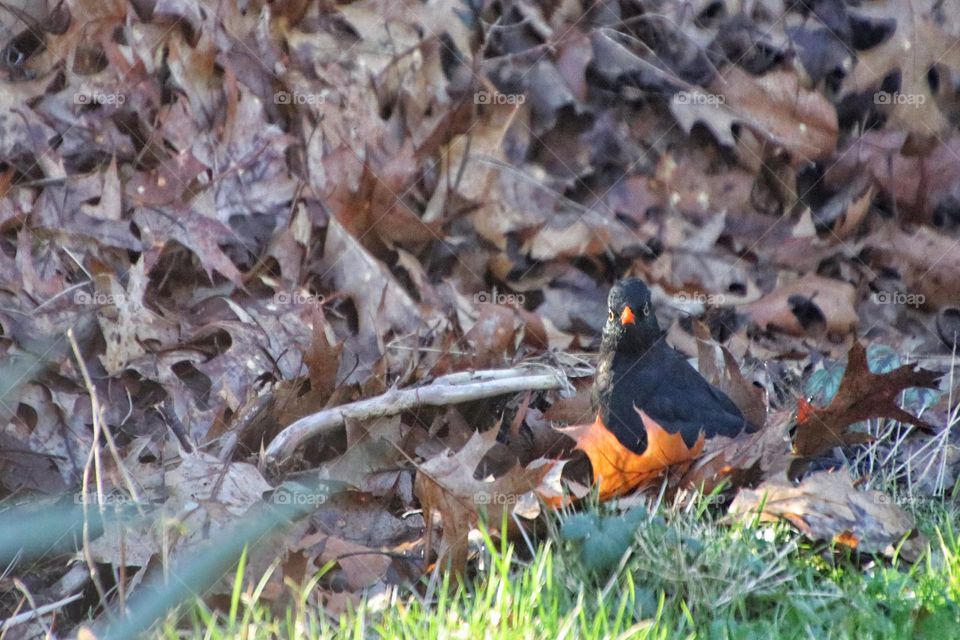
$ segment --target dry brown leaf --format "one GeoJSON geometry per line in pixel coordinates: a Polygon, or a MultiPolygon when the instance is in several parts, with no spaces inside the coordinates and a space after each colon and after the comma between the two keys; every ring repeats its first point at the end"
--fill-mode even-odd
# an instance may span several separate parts
{"type": "Polygon", "coordinates": [[[25,109],[24,105],[43,94],[51,82],[51,78],[41,78],[26,82],[14,82],[0,81],[0,155],[6,158],[43,153],[47,151],[47,141],[52,139],[54,133],[33,110],[25,109]]]}
{"type": "Polygon", "coordinates": [[[332,329],[327,322],[324,315],[322,306],[317,305],[313,313],[313,325],[312,340],[310,345],[304,353],[304,360],[309,372],[311,391],[316,392],[318,398],[326,399],[334,392],[343,344],[335,342],[332,329]]]}
{"type": "Polygon", "coordinates": [[[471,368],[479,369],[500,367],[515,352],[518,327],[514,311],[506,306],[488,303],[478,303],[479,317],[463,338],[472,346],[469,359],[471,368]]]}
{"type": "Polygon", "coordinates": [[[761,479],[783,475],[788,469],[792,459],[790,451],[791,444],[790,431],[795,422],[792,411],[779,411],[769,417],[766,424],[760,431],[750,434],[744,433],[734,438],[717,437],[708,441],[701,456],[694,462],[677,484],[681,488],[694,488],[707,495],[723,483],[735,488],[754,484],[761,479]]]}
{"type": "Polygon", "coordinates": [[[871,48],[857,53],[858,61],[852,72],[845,78],[844,86],[852,92],[878,91],[884,78],[897,71],[900,77],[899,94],[910,99],[894,100],[888,96],[889,114],[888,127],[904,130],[921,139],[933,139],[944,135],[952,127],[947,114],[942,113],[935,95],[931,91],[929,73],[938,66],[960,69],[960,48],[955,34],[950,34],[933,8],[937,3],[926,0],[880,0],[859,5],[852,10],[862,22],[869,20],[878,25],[894,21],[895,26],[886,40],[871,48]]]}
{"type": "Polygon", "coordinates": [[[767,480],[755,489],[741,489],[730,507],[730,514],[749,521],[759,510],[761,519],[766,521],[787,520],[810,539],[832,542],[866,553],[881,553],[892,557],[902,541],[900,556],[910,561],[916,560],[928,545],[925,537],[915,530],[914,518],[894,503],[890,495],[877,491],[856,489],[848,472],[844,470],[835,472],[819,472],[811,475],[798,485],[785,480],[767,480]]]}
{"type": "Polygon", "coordinates": [[[764,390],[746,380],[732,354],[723,345],[715,345],[709,334],[709,330],[703,322],[697,321],[694,325],[694,332],[697,339],[698,363],[700,372],[708,381],[726,394],[737,406],[750,424],[762,429],[766,421],[767,409],[764,390]],[[715,355],[718,346],[724,361],[723,368],[718,367],[715,355]]]}
{"type": "Polygon", "coordinates": [[[831,239],[839,241],[854,232],[865,218],[868,211],[873,200],[875,189],[871,186],[866,189],[856,196],[851,200],[845,202],[846,206],[844,210],[838,217],[832,229],[831,239]]]}
{"type": "Polygon", "coordinates": [[[870,262],[878,268],[884,266],[899,272],[906,284],[908,293],[923,295],[923,304],[932,307],[954,304],[960,299],[960,251],[956,238],[952,238],[926,226],[917,227],[913,232],[905,231],[895,225],[887,225],[870,235],[863,244],[870,249],[870,262]]]}
{"type": "Polygon", "coordinates": [[[101,360],[107,372],[112,375],[121,371],[131,362],[146,354],[148,347],[152,352],[176,344],[181,337],[175,322],[152,311],[145,305],[145,295],[148,283],[143,258],[130,268],[126,287],[122,286],[115,277],[105,278],[108,289],[91,294],[81,291],[74,295],[74,300],[81,304],[89,305],[98,310],[97,316],[106,344],[106,350],[101,360]]]}
{"type": "Polygon", "coordinates": [[[391,562],[390,556],[367,547],[323,532],[318,532],[303,539],[294,548],[298,550],[305,550],[315,545],[319,545],[321,550],[314,562],[318,570],[327,562],[334,562],[338,564],[351,591],[358,591],[374,584],[384,578],[391,562]]]}
{"type": "Polygon", "coordinates": [[[55,395],[43,385],[30,382],[15,390],[9,390],[0,405],[0,438],[4,446],[0,453],[0,483],[11,491],[26,489],[55,494],[64,489],[76,485],[82,474],[86,453],[92,445],[91,431],[85,426],[82,413],[89,415],[89,402],[86,397],[74,397],[74,404],[64,407],[57,404],[55,395]]]}
{"type": "Polygon", "coordinates": [[[941,374],[923,369],[915,370],[913,365],[904,365],[887,373],[875,374],[869,370],[865,348],[857,339],[849,351],[847,365],[838,390],[832,402],[825,408],[812,408],[802,399],[798,412],[794,450],[800,456],[818,456],[833,448],[867,441],[868,436],[861,432],[850,431],[850,425],[872,418],[883,417],[925,428],[930,428],[927,423],[901,409],[897,404],[897,398],[906,388],[916,387],[937,389],[941,374]]]}
{"type": "Polygon", "coordinates": [[[856,311],[856,289],[847,282],[810,274],[779,287],[756,302],[745,305],[744,310],[749,313],[754,323],[766,330],[781,331],[791,335],[800,336],[825,332],[829,334],[846,335],[859,323],[856,311]]]}
{"type": "Polygon", "coordinates": [[[323,267],[338,291],[352,298],[357,307],[360,335],[375,342],[391,329],[400,334],[416,331],[423,320],[418,306],[384,265],[378,261],[336,220],[331,220],[327,231],[323,267]]]}
{"type": "Polygon", "coordinates": [[[134,527],[119,521],[107,522],[104,535],[91,542],[91,552],[98,562],[109,563],[118,567],[124,563],[128,566],[146,566],[150,558],[161,552],[182,551],[216,537],[217,532],[245,514],[252,505],[261,502],[263,494],[272,489],[254,465],[234,462],[224,463],[208,453],[183,454],[181,464],[166,472],[164,480],[169,495],[162,509],[168,516],[158,528],[153,522],[146,522],[134,527]]]}
{"type": "Polygon", "coordinates": [[[309,517],[309,522],[316,530],[371,548],[394,548],[410,543],[415,543],[422,539],[423,519],[416,514],[404,513],[400,518],[389,510],[382,501],[367,493],[356,491],[342,491],[329,496],[309,517]]]}
{"type": "Polygon", "coordinates": [[[239,286],[243,285],[242,274],[221,247],[239,242],[236,234],[226,225],[210,217],[191,205],[178,205],[165,208],[142,207],[134,210],[133,219],[141,232],[145,249],[143,257],[147,273],[151,272],[166,247],[177,242],[190,249],[200,261],[208,277],[212,279],[214,270],[239,286]]]}
{"type": "Polygon", "coordinates": [[[715,78],[709,89],[715,94],[699,90],[680,92],[671,100],[671,111],[688,134],[696,122],[704,122],[716,136],[720,143],[729,147],[737,147],[737,142],[732,129],[735,124],[741,124],[788,152],[796,165],[827,157],[835,150],[838,133],[837,111],[822,94],[801,87],[797,75],[790,71],[773,71],[760,76],[753,76],[734,65],[715,78]]]}
{"type": "Polygon", "coordinates": [[[593,384],[593,377],[573,379],[576,394],[570,397],[559,397],[543,414],[544,419],[563,425],[584,424],[589,422],[595,418],[592,396],[593,384]]]}
{"type": "Polygon", "coordinates": [[[472,474],[484,457],[496,443],[497,429],[491,429],[484,433],[476,432],[457,453],[443,453],[419,465],[415,485],[415,493],[421,503],[427,528],[426,554],[430,554],[434,511],[439,513],[442,521],[444,550],[439,556],[458,575],[463,575],[467,563],[469,531],[477,526],[481,512],[485,512],[487,521],[491,527],[498,529],[504,515],[511,512],[521,496],[535,489],[551,469],[551,464],[525,468],[515,466],[500,478],[476,480],[472,474]]]}
{"type": "Polygon", "coordinates": [[[399,416],[390,416],[376,419],[364,424],[351,420],[347,422],[347,448],[342,455],[322,465],[317,476],[322,480],[331,480],[346,483],[363,491],[379,496],[392,495],[402,472],[403,454],[399,446],[403,436],[403,428],[399,416]]]}
{"type": "Polygon", "coordinates": [[[930,222],[939,206],[948,205],[958,197],[955,190],[960,178],[960,136],[956,135],[946,138],[925,155],[906,155],[905,145],[907,134],[900,130],[870,130],[850,142],[837,161],[826,173],[826,181],[835,188],[841,188],[867,175],[871,177],[876,190],[887,195],[896,203],[898,217],[908,222],[930,222]]]}
{"type": "Polygon", "coordinates": [[[751,209],[755,175],[737,166],[729,167],[719,172],[709,172],[709,159],[700,154],[686,157],[679,157],[674,153],[669,152],[662,155],[656,167],[651,186],[652,191],[681,211],[702,211],[706,212],[727,211],[734,213],[751,209]]]}
{"type": "Polygon", "coordinates": [[[440,218],[442,206],[448,206],[448,200],[455,195],[469,202],[482,203],[481,208],[471,215],[478,233],[488,240],[505,248],[503,235],[519,226],[526,227],[537,222],[537,211],[524,212],[514,210],[505,205],[500,195],[501,185],[500,179],[501,169],[490,163],[489,159],[506,161],[503,140],[518,113],[518,105],[495,105],[482,111],[469,133],[453,138],[443,153],[444,168],[450,173],[451,179],[439,181],[424,217],[428,222],[440,218]]]}

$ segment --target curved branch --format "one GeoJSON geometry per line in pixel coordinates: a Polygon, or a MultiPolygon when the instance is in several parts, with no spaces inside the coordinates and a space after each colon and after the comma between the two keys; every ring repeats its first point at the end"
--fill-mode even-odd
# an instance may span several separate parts
{"type": "Polygon", "coordinates": [[[438,379],[426,386],[406,389],[390,389],[382,395],[323,410],[300,419],[283,429],[270,443],[265,454],[266,465],[280,464],[292,454],[299,445],[311,438],[325,434],[344,425],[346,419],[365,420],[398,414],[419,406],[444,406],[530,390],[571,389],[570,384],[562,371],[552,368],[550,373],[531,373],[529,369],[493,370],[456,373],[438,379]]]}

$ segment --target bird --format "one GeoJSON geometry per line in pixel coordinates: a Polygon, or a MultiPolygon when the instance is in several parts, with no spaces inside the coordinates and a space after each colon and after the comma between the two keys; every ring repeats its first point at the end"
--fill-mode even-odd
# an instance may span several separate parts
{"type": "Polygon", "coordinates": [[[655,315],[649,289],[640,278],[626,278],[615,283],[608,295],[608,316],[604,326],[592,393],[592,406],[596,416],[593,423],[574,427],[567,431],[590,461],[594,484],[599,486],[600,500],[621,495],[661,475],[672,466],[691,461],[701,454],[706,440],[718,436],[731,437],[756,430],[730,398],[707,380],[677,351],[668,345],[655,315]]]}

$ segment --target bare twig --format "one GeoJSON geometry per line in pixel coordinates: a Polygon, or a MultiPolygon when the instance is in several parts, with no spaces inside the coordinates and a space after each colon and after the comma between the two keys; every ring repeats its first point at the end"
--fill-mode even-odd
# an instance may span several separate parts
{"type": "Polygon", "coordinates": [[[9,629],[15,626],[32,620],[48,614],[57,610],[64,606],[73,602],[81,598],[83,593],[77,593],[62,599],[13,616],[4,620],[0,621],[0,631],[5,632],[9,629]]]}
{"type": "MultiPolygon", "coordinates": [[[[88,567],[91,578],[102,602],[106,606],[106,593],[97,572],[96,565],[90,549],[90,535],[88,511],[88,485],[92,466],[94,472],[99,513],[102,518],[105,510],[101,465],[100,436],[103,435],[109,450],[115,461],[123,481],[132,498],[140,510],[138,494],[117,447],[113,437],[103,418],[103,408],[99,401],[96,390],[86,366],[72,328],[66,333],[90,398],[93,423],[92,445],[83,471],[81,492],[83,516],[83,555],[88,567]]],[[[125,585],[121,582],[119,586],[123,602],[125,585]]]]}
{"type": "Polygon", "coordinates": [[[346,419],[363,420],[398,414],[419,406],[445,406],[529,390],[571,389],[565,374],[558,369],[551,368],[545,373],[538,373],[525,366],[525,368],[454,373],[437,379],[427,386],[407,389],[391,389],[379,396],[324,410],[305,417],[288,426],[273,439],[266,451],[265,461],[268,465],[282,463],[301,444],[310,438],[328,433],[344,425],[346,419]]]}

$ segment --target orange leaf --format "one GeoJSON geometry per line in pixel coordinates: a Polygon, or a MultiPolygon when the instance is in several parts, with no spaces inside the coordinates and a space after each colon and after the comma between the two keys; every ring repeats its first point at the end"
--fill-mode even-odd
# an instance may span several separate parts
{"type": "Polygon", "coordinates": [[[692,448],[687,446],[681,434],[668,432],[644,412],[637,409],[645,428],[647,445],[644,451],[638,455],[626,447],[598,419],[593,423],[562,430],[577,441],[577,447],[586,453],[591,462],[594,482],[600,486],[600,499],[604,500],[624,493],[651,479],[658,477],[670,466],[690,461],[702,452],[704,444],[703,432],[692,448]]]}

